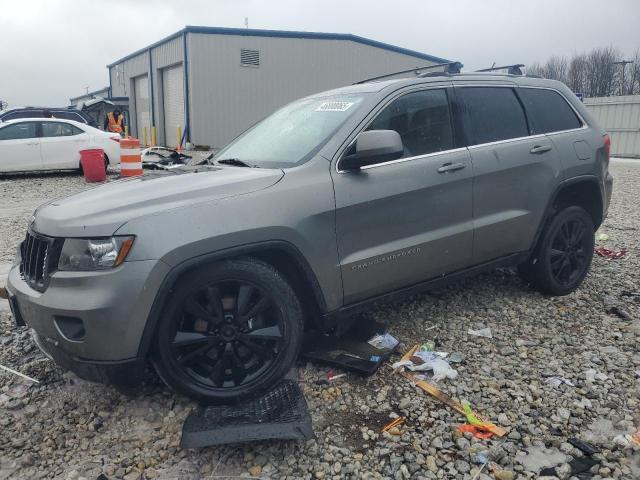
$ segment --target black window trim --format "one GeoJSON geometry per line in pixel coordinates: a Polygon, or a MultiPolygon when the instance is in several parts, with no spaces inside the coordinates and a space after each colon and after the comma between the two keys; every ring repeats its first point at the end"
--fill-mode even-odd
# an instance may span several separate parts
{"type": "MultiPolygon", "coordinates": [[[[562,92],[556,89],[550,87],[528,86],[518,86],[523,89],[529,89],[548,90],[556,93],[560,95],[560,96],[571,109],[573,111],[581,125],[580,127],[562,130],[560,130],[533,135],[533,136],[546,135],[556,135],[556,134],[569,132],[581,130],[589,128],[588,124],[582,116],[566,97],[562,92]]],[[[528,118],[529,114],[526,108],[523,103],[523,105],[528,118]]]]}
{"type": "MultiPolygon", "coordinates": [[[[471,84],[453,84],[454,90],[457,88],[477,87],[502,88],[509,88],[513,89],[520,103],[521,99],[517,94],[517,89],[522,88],[526,88],[550,90],[559,94],[567,103],[572,109],[583,126],[577,128],[546,133],[536,134],[491,142],[479,144],[470,144],[467,133],[465,136],[467,143],[467,148],[470,150],[482,147],[530,139],[541,138],[550,135],[588,129],[589,125],[562,92],[554,88],[550,87],[535,86],[512,84],[489,84],[475,83],[471,84]]],[[[525,107],[521,103],[529,126],[530,124],[529,115],[525,107]]],[[[468,122],[465,118],[465,130],[468,130],[468,122]]],[[[530,127],[528,127],[530,132],[530,127]]]]}
{"type": "Polygon", "coordinates": [[[453,107],[457,105],[455,99],[455,93],[452,89],[452,84],[443,84],[424,87],[424,84],[413,86],[418,88],[403,89],[392,93],[380,102],[367,115],[368,119],[354,130],[355,134],[353,138],[339,154],[335,169],[337,173],[350,173],[350,171],[340,169],[340,162],[345,154],[352,146],[355,142],[359,134],[366,130],[368,127],[386,107],[396,100],[406,95],[422,91],[438,89],[445,90],[449,112],[449,116],[452,132],[454,144],[454,148],[440,151],[372,164],[361,167],[360,170],[365,170],[436,156],[444,154],[459,152],[466,150],[467,146],[458,144],[459,140],[463,138],[457,130],[457,123],[453,113],[453,107]]]}

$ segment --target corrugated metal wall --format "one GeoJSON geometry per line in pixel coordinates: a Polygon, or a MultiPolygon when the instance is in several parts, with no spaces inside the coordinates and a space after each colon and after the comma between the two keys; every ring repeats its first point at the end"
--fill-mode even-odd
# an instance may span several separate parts
{"type": "Polygon", "coordinates": [[[640,158],[640,95],[632,96],[598,97],[584,99],[584,105],[610,135],[612,144],[612,156],[640,158]]]}
{"type": "Polygon", "coordinates": [[[394,71],[430,64],[430,62],[411,56],[351,41],[339,40],[241,36],[189,33],[187,39],[191,139],[193,143],[222,147],[236,136],[275,109],[295,99],[317,92],[349,84],[365,78],[394,71]],[[240,49],[259,50],[260,67],[240,66],[240,49]]]}
{"type": "MultiPolygon", "coordinates": [[[[157,144],[164,144],[162,69],[182,63],[183,59],[183,40],[180,36],[151,49],[151,65],[150,65],[149,50],[115,65],[110,68],[112,96],[117,97],[129,97],[129,106],[131,122],[130,131],[142,141],[143,133],[138,131],[136,123],[137,114],[133,97],[133,83],[135,78],[149,73],[150,66],[154,69],[150,79],[149,92],[153,92],[153,123],[156,128],[157,144]]],[[[150,132],[147,132],[148,140],[150,142],[150,132]]]]}

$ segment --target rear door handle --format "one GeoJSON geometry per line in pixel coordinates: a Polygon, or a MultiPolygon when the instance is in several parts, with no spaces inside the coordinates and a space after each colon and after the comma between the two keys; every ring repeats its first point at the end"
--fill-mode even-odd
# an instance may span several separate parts
{"type": "Polygon", "coordinates": [[[553,148],[549,145],[537,145],[532,148],[531,147],[530,153],[535,154],[539,154],[547,152],[551,150],[553,148]]]}
{"type": "Polygon", "coordinates": [[[445,173],[463,169],[467,167],[465,163],[449,163],[451,162],[443,164],[441,167],[438,168],[437,172],[440,173],[445,173]]]}

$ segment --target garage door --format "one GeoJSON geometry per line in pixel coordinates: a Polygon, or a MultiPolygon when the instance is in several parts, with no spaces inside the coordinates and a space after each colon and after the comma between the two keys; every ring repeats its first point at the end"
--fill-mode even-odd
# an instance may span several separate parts
{"type": "Polygon", "coordinates": [[[177,134],[177,127],[180,126],[183,132],[185,126],[184,103],[184,91],[183,70],[182,65],[163,69],[162,75],[165,137],[165,141],[166,145],[172,147],[176,146],[178,141],[177,134]]]}
{"type": "Polygon", "coordinates": [[[150,139],[150,115],[149,92],[148,75],[134,78],[135,110],[136,108],[136,135],[142,144],[143,138],[143,132],[146,127],[147,139],[150,139]]]}

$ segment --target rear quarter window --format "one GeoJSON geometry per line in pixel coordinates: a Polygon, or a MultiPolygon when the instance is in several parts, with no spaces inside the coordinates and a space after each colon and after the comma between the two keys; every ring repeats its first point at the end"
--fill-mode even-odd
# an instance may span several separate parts
{"type": "Polygon", "coordinates": [[[558,93],[552,90],[521,87],[519,93],[531,122],[532,133],[538,134],[562,131],[579,128],[583,125],[574,111],[564,98],[558,93]]]}
{"type": "Polygon", "coordinates": [[[481,144],[522,137],[529,136],[527,121],[522,107],[513,89],[506,87],[462,87],[456,89],[456,95],[461,96],[463,108],[467,113],[471,138],[471,144],[481,144]]]}

